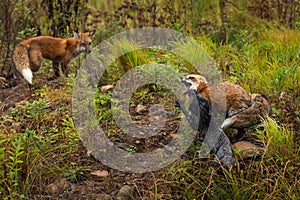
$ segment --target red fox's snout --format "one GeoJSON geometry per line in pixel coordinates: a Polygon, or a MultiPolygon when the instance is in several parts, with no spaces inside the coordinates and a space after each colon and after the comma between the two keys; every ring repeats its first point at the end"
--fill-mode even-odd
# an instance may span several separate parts
{"type": "Polygon", "coordinates": [[[77,53],[79,54],[83,52],[90,54],[92,50],[92,47],[91,47],[93,35],[95,34],[95,31],[93,31],[85,33],[79,33],[79,34],[74,31],[73,32],[74,38],[78,41],[79,47],[78,45],[77,53]]]}
{"type": "Polygon", "coordinates": [[[92,52],[91,48],[87,49],[86,48],[86,53],[89,54],[92,52]]]}

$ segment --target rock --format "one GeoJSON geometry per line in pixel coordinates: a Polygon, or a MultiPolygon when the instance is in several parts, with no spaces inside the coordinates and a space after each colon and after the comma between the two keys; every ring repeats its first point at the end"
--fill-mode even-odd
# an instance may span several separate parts
{"type": "Polygon", "coordinates": [[[133,187],[128,185],[124,185],[119,191],[117,195],[117,200],[134,200],[134,189],[133,187]]]}
{"type": "Polygon", "coordinates": [[[106,86],[102,86],[101,89],[103,92],[107,92],[112,90],[113,88],[114,90],[114,86],[112,85],[104,85],[106,86]]]}
{"type": "Polygon", "coordinates": [[[136,140],[135,143],[136,144],[141,144],[141,141],[140,140],[136,140]]]}
{"type": "Polygon", "coordinates": [[[140,105],[141,104],[137,105],[136,109],[136,113],[141,114],[146,111],[146,106],[140,105]]]}
{"type": "Polygon", "coordinates": [[[57,180],[54,183],[50,184],[47,186],[46,187],[46,192],[50,195],[58,195],[65,191],[69,186],[69,185],[66,178],[61,178],[57,180]]]}
{"type": "Polygon", "coordinates": [[[238,154],[242,156],[241,157],[245,159],[247,158],[254,157],[258,155],[260,155],[263,150],[264,149],[260,147],[247,141],[238,141],[232,145],[232,149],[238,154]]]}
{"type": "Polygon", "coordinates": [[[130,145],[126,143],[117,143],[116,141],[115,146],[117,147],[127,151],[130,147],[130,145]]]}

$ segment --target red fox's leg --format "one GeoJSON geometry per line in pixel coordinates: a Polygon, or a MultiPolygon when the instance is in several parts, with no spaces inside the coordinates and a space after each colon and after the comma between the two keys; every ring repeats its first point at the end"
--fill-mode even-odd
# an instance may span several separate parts
{"type": "Polygon", "coordinates": [[[67,65],[63,63],[62,62],[61,68],[62,66],[62,73],[66,76],[64,77],[68,77],[68,72],[67,65]]]}
{"type": "Polygon", "coordinates": [[[59,63],[60,65],[59,61],[52,61],[52,66],[54,71],[54,75],[53,76],[48,78],[49,81],[53,80],[59,77],[60,76],[59,67],[59,63]]]}
{"type": "Polygon", "coordinates": [[[67,76],[68,78],[68,64],[71,60],[72,59],[72,55],[68,56],[68,54],[63,61],[62,64],[61,68],[62,66],[62,71],[66,78],[67,76]]]}
{"type": "Polygon", "coordinates": [[[56,78],[60,76],[59,68],[59,64],[61,64],[57,61],[52,61],[52,64],[54,72],[54,77],[56,78]]]}

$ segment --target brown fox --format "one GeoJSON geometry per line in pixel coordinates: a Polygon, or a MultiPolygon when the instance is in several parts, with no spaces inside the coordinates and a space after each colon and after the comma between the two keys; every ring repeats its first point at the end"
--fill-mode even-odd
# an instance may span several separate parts
{"type": "Polygon", "coordinates": [[[91,44],[95,31],[88,32],[84,33],[77,33],[73,31],[74,38],[66,38],[66,39],[47,36],[41,36],[32,38],[22,41],[18,44],[14,50],[13,55],[13,59],[15,66],[17,70],[24,78],[28,82],[31,87],[32,84],[33,72],[37,72],[43,63],[43,59],[47,59],[52,60],[52,64],[54,71],[54,76],[49,79],[54,79],[60,76],[59,69],[60,62],[62,64],[61,67],[63,74],[67,76],[67,66],[69,62],[81,53],[85,52],[89,54],[91,51],[91,44]]]}
{"type": "Polygon", "coordinates": [[[241,129],[246,128],[259,123],[261,118],[269,114],[270,110],[270,103],[268,99],[265,95],[261,94],[249,94],[246,90],[239,86],[228,81],[221,83],[214,84],[209,86],[205,78],[201,75],[191,74],[193,75],[188,75],[183,78],[182,81],[186,86],[187,88],[195,90],[203,96],[209,103],[211,105],[213,104],[218,110],[222,110],[226,112],[226,118],[221,127],[224,128],[232,128],[241,129]]]}

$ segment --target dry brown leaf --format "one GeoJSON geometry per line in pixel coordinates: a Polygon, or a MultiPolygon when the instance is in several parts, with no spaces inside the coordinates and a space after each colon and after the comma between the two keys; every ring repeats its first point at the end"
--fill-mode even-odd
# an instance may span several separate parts
{"type": "Polygon", "coordinates": [[[104,85],[106,86],[102,86],[101,89],[103,92],[106,92],[111,90],[115,88],[114,87],[113,85],[104,85]]]}
{"type": "Polygon", "coordinates": [[[177,137],[178,139],[178,134],[175,134],[171,133],[170,135],[171,137],[176,139],[177,137]]]}
{"type": "Polygon", "coordinates": [[[91,172],[91,174],[99,177],[107,177],[109,175],[108,171],[104,170],[99,170],[91,172]]]}
{"type": "Polygon", "coordinates": [[[259,155],[262,151],[263,149],[260,147],[247,141],[239,141],[232,145],[233,150],[240,152],[243,158],[246,158],[251,157],[257,155],[259,155]]]}
{"type": "Polygon", "coordinates": [[[136,113],[141,114],[146,111],[146,109],[147,107],[143,105],[139,105],[141,104],[137,105],[136,109],[136,113]]]}

